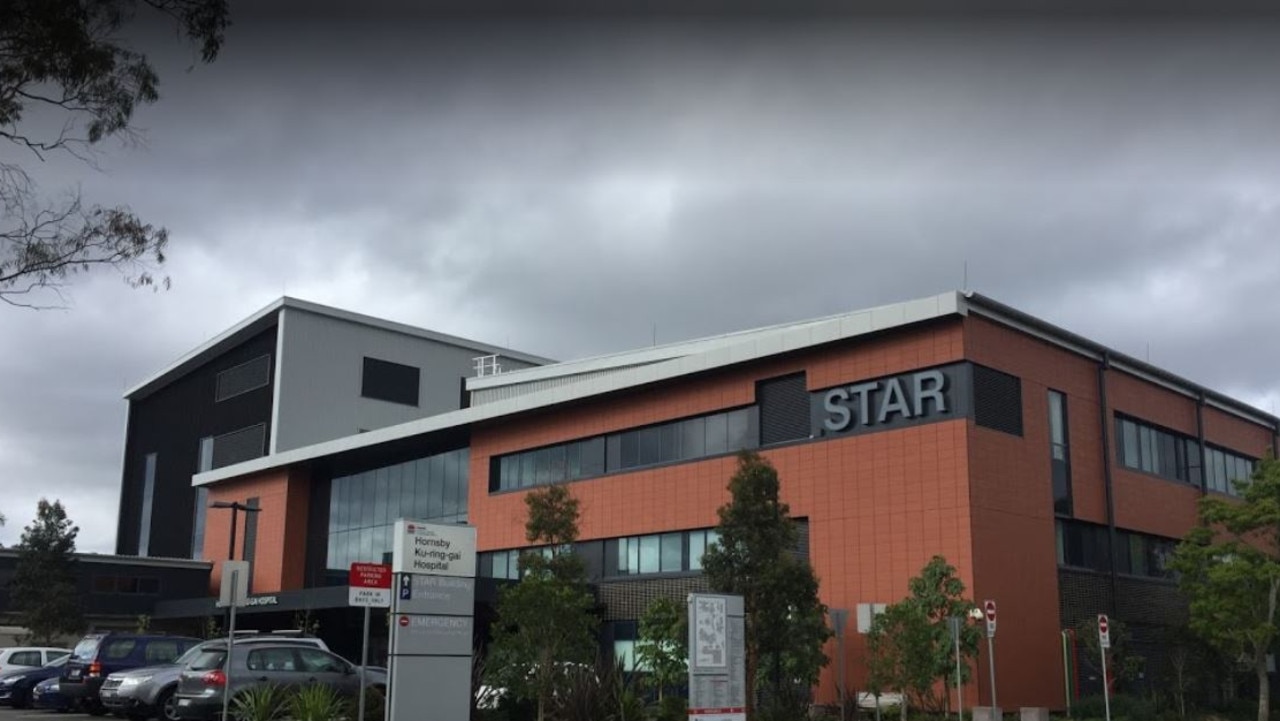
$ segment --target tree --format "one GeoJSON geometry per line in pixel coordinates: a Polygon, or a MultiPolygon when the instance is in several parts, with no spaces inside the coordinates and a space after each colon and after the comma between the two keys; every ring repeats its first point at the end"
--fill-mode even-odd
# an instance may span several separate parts
{"type": "Polygon", "coordinates": [[[1269,456],[1261,460],[1250,479],[1235,482],[1240,501],[1208,497],[1201,499],[1199,509],[1200,525],[1191,531],[1175,552],[1173,567],[1180,575],[1180,585],[1189,600],[1189,624],[1192,630],[1228,658],[1239,659],[1256,674],[1259,687],[1257,721],[1268,721],[1270,696],[1266,658],[1277,637],[1277,602],[1280,598],[1280,462],[1269,456]]]}
{"type": "Polygon", "coordinates": [[[519,560],[520,582],[501,591],[497,606],[497,614],[486,669],[491,685],[506,689],[517,699],[536,701],[538,721],[544,721],[554,691],[565,670],[574,666],[593,665],[598,655],[595,635],[599,621],[594,613],[595,602],[587,586],[585,566],[570,549],[578,534],[579,503],[564,486],[549,486],[527,494],[526,539],[531,543],[543,545],[543,549],[522,553],[519,560]]]}
{"type": "Polygon", "coordinates": [[[904,694],[902,713],[906,714],[907,696],[914,696],[916,703],[937,710],[949,703],[949,695],[939,700],[934,693],[940,681],[945,689],[955,687],[955,646],[948,619],[954,616],[963,619],[960,635],[962,683],[968,681],[971,673],[971,661],[977,654],[981,633],[970,620],[970,612],[976,608],[973,602],[964,598],[965,586],[956,574],[956,569],[941,556],[933,556],[918,576],[908,581],[909,597],[888,607],[873,623],[869,640],[871,669],[878,685],[898,689],[904,694]]]}
{"type": "Polygon", "coordinates": [[[728,484],[731,500],[718,510],[718,543],[708,548],[703,558],[703,568],[710,585],[716,592],[741,595],[744,599],[746,656],[747,712],[755,705],[756,689],[761,679],[767,679],[776,700],[786,687],[810,689],[828,660],[821,647],[832,634],[825,621],[826,607],[818,600],[818,581],[809,564],[795,556],[798,535],[787,505],[779,500],[780,482],[775,469],[766,459],[748,450],[738,455],[738,467],[728,484]]]}
{"type": "MultiPolygon", "coordinates": [[[[52,153],[67,153],[92,165],[94,145],[110,137],[129,139],[137,135],[130,125],[136,107],[158,101],[159,77],[145,56],[120,40],[124,32],[137,18],[140,5],[148,15],[169,18],[183,37],[199,46],[203,62],[213,62],[219,53],[228,21],[228,0],[11,0],[0,4],[0,139],[8,140],[34,161],[43,161],[52,153]]],[[[154,286],[153,269],[164,263],[168,231],[145,223],[124,206],[107,208],[85,204],[77,192],[56,203],[41,198],[32,175],[18,162],[0,162],[0,300],[23,307],[45,307],[48,293],[57,296],[70,275],[102,267],[116,268],[135,286],[154,286]]]]}
{"type": "MultiPolygon", "coordinates": [[[[1108,632],[1111,646],[1107,651],[1107,677],[1104,682],[1110,684],[1111,694],[1123,689],[1126,683],[1138,678],[1145,666],[1145,659],[1133,651],[1132,637],[1126,624],[1116,618],[1108,618],[1108,632]]],[[[1084,654],[1089,663],[1100,673],[1102,648],[1099,636],[1097,617],[1092,616],[1078,623],[1075,629],[1076,638],[1080,639],[1085,649],[1084,654]]]]}
{"type": "Polygon", "coordinates": [[[687,651],[688,615],[685,606],[669,598],[664,597],[656,600],[647,607],[639,620],[639,638],[635,645],[636,667],[648,673],[647,682],[657,690],[659,703],[663,700],[665,689],[679,684],[687,673],[687,651]]]}
{"type": "Polygon", "coordinates": [[[40,499],[34,522],[25,528],[18,548],[19,554],[13,578],[10,582],[10,598],[22,625],[27,629],[30,641],[52,646],[61,636],[77,634],[84,628],[83,613],[78,601],[74,568],[75,541],[79,528],[71,524],[60,501],[50,503],[45,499],[40,499]]]}

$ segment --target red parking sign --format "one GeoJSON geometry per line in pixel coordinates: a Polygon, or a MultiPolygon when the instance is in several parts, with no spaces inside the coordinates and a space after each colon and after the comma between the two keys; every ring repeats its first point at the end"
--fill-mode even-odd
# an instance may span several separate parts
{"type": "Polygon", "coordinates": [[[392,581],[391,569],[389,565],[370,563],[353,563],[350,568],[349,575],[349,586],[360,588],[371,588],[390,589],[392,581]]]}

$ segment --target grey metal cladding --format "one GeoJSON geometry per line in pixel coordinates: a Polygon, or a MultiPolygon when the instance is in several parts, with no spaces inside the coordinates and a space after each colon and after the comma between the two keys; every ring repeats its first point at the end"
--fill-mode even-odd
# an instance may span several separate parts
{"type": "Polygon", "coordinates": [[[269,385],[271,378],[271,357],[268,353],[218,373],[216,377],[215,400],[222,401],[269,385]]]}
{"type": "Polygon", "coordinates": [[[215,437],[213,442],[212,465],[214,469],[264,456],[266,452],[266,424],[261,423],[215,437]]]}

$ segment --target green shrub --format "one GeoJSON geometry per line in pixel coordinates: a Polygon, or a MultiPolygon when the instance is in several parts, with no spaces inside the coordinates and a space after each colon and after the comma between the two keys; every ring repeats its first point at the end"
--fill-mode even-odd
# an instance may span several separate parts
{"type": "Polygon", "coordinates": [[[232,717],[238,721],[274,721],[281,718],[285,709],[286,698],[281,688],[273,684],[252,687],[236,695],[230,704],[232,717]]]}
{"type": "Polygon", "coordinates": [[[379,688],[373,687],[367,687],[364,692],[365,700],[365,718],[375,720],[383,718],[385,713],[385,692],[379,688]]]}
{"type": "Polygon", "coordinates": [[[333,721],[350,715],[349,703],[330,686],[319,684],[315,684],[302,687],[289,698],[288,709],[292,721],[333,721]]]}
{"type": "MultiPolygon", "coordinates": [[[[1151,721],[1157,717],[1157,713],[1152,703],[1148,700],[1140,697],[1124,694],[1115,694],[1110,698],[1111,717],[1113,721],[1151,721]]],[[[1077,719],[1106,719],[1105,698],[1101,695],[1082,697],[1072,703],[1071,716],[1077,719]]]]}
{"type": "Polygon", "coordinates": [[[662,699],[654,708],[654,712],[652,718],[656,721],[684,721],[687,717],[687,701],[682,696],[674,695],[666,695],[662,699]]]}

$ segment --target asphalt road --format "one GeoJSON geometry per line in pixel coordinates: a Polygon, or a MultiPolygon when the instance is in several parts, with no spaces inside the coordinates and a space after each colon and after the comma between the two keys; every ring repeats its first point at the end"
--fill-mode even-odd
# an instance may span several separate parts
{"type": "Polygon", "coordinates": [[[5,706],[0,706],[0,721],[32,721],[36,719],[41,719],[45,721],[85,721],[89,719],[115,721],[115,717],[109,715],[104,717],[93,717],[83,714],[70,713],[62,714],[51,711],[35,710],[15,710],[5,706]]]}

